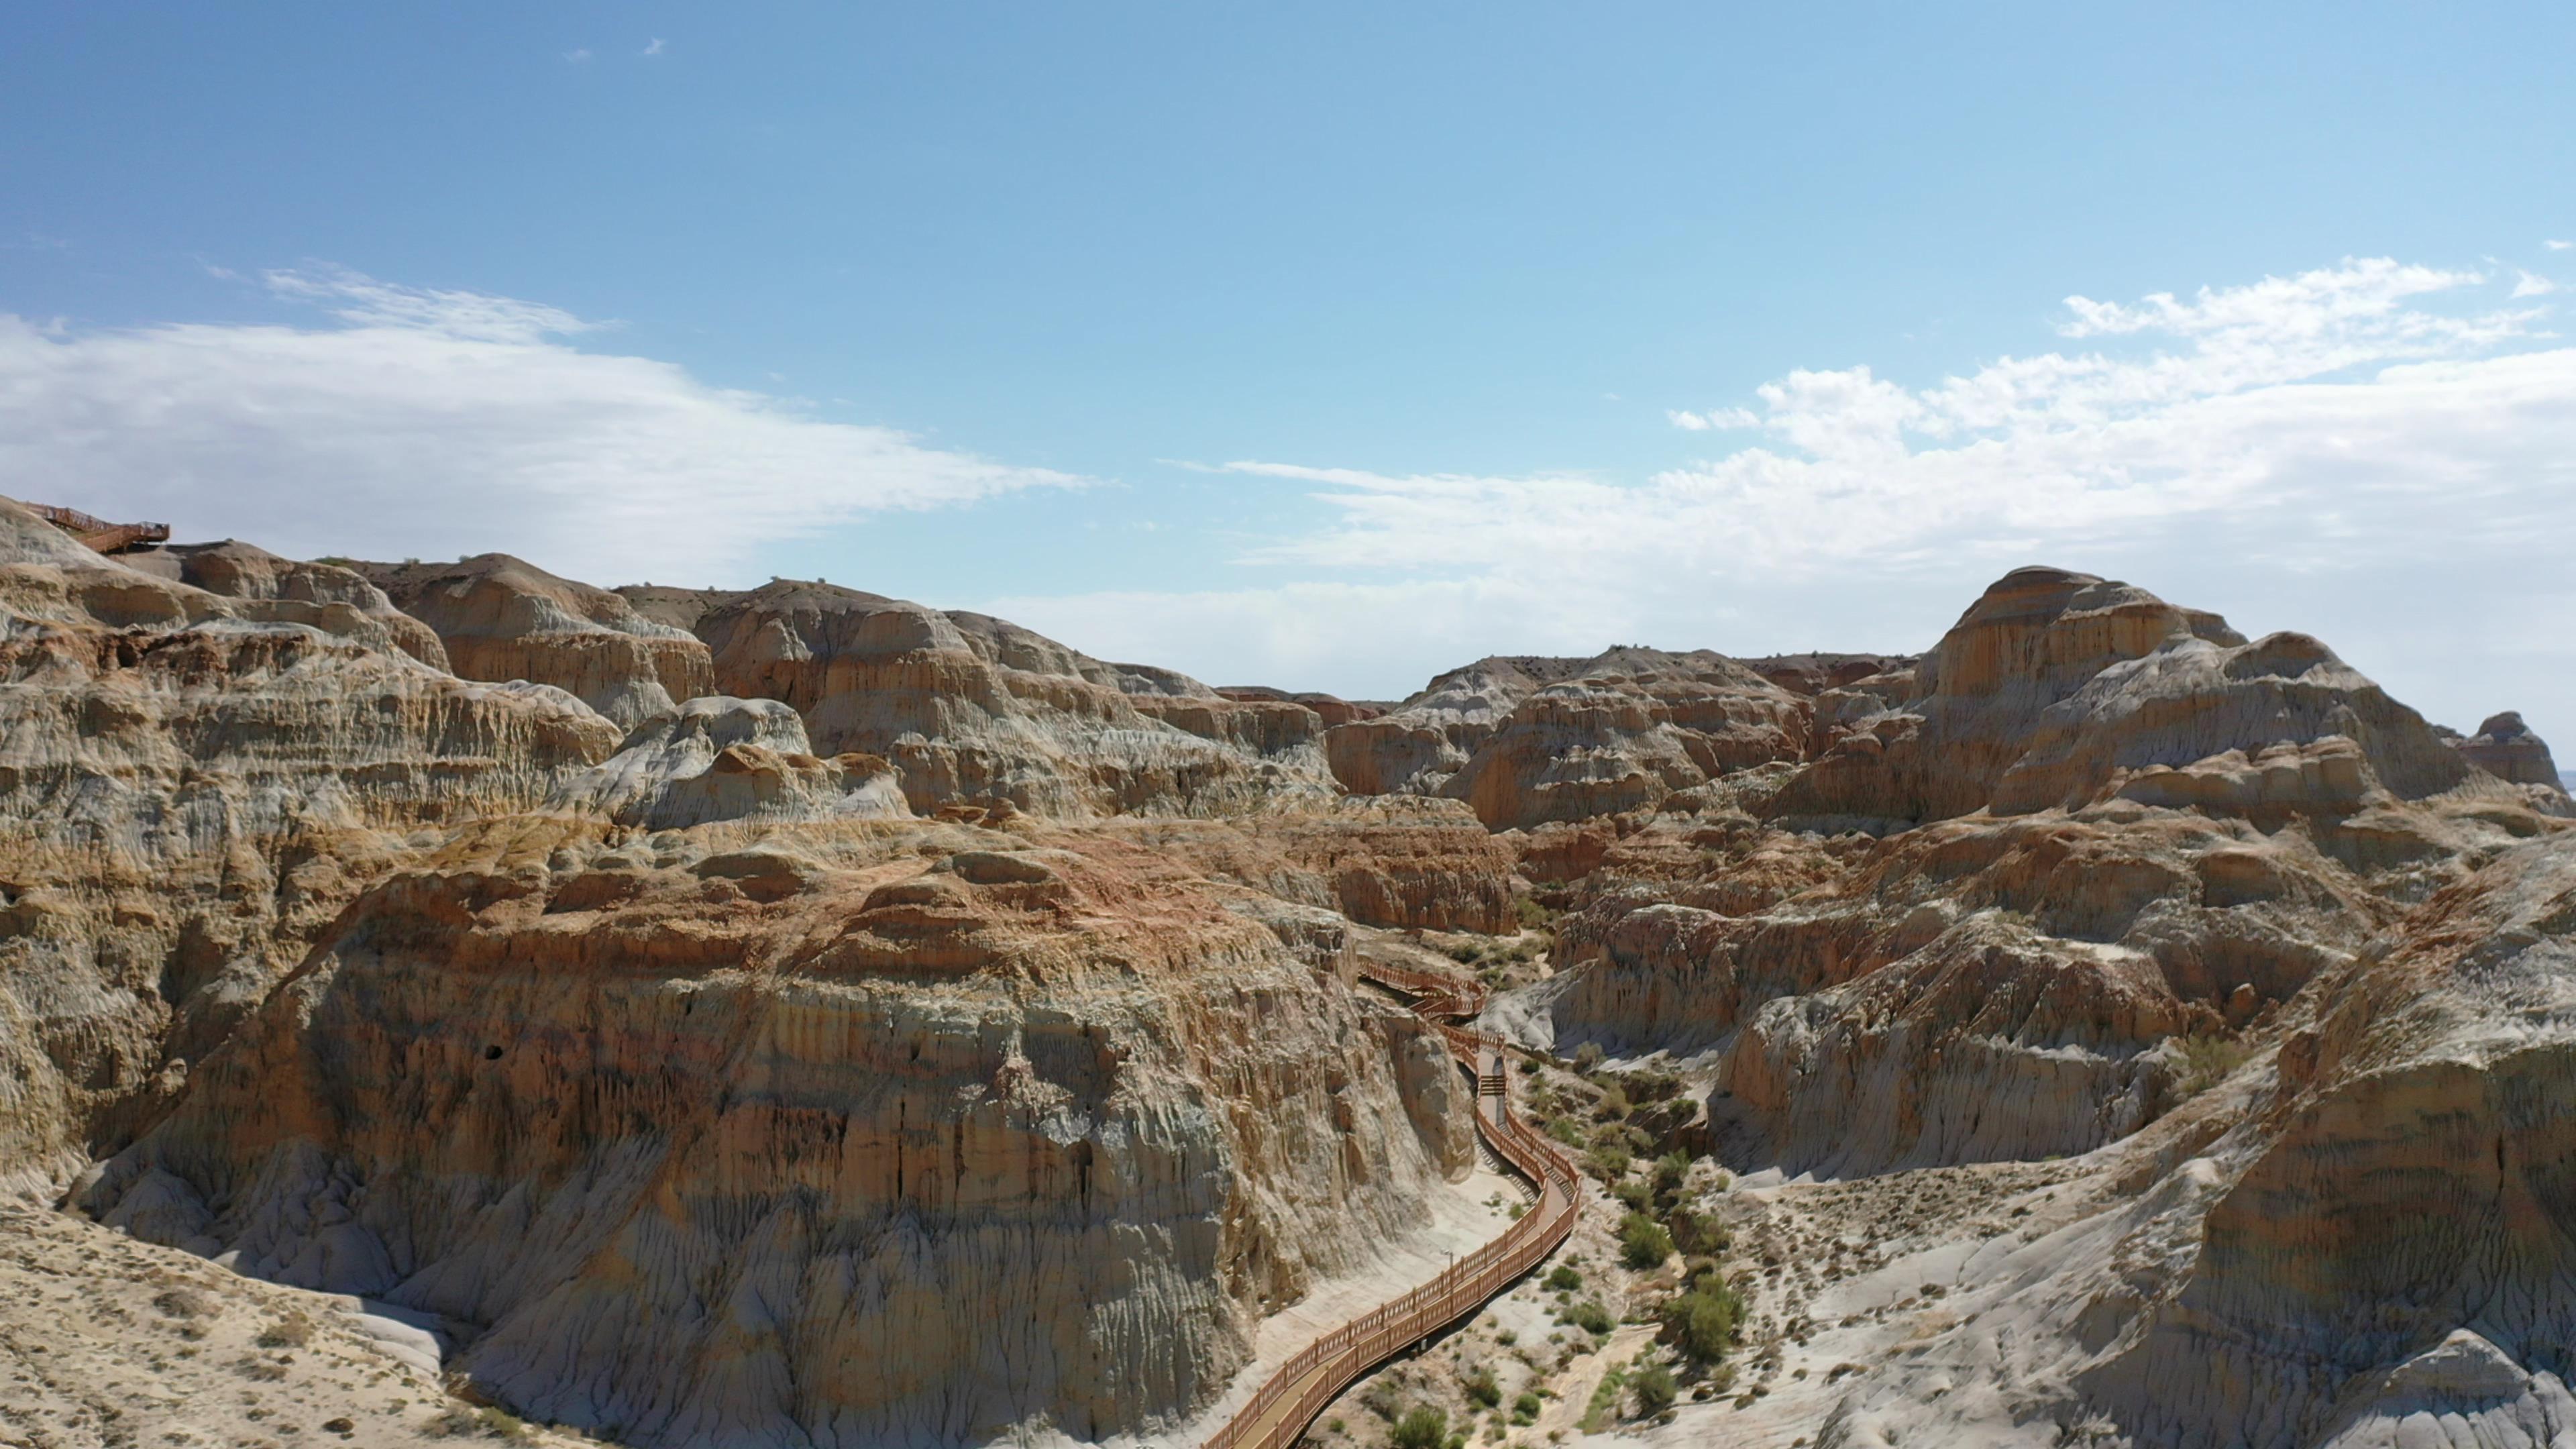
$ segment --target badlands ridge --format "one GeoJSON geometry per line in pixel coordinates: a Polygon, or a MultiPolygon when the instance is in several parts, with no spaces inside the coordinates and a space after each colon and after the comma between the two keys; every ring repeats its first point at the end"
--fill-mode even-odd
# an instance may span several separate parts
{"type": "Polygon", "coordinates": [[[1920,656],[1663,653],[1477,660],[1390,704],[1231,686],[1094,658],[1005,621],[796,580],[739,592],[586,586],[498,554],[438,565],[286,560],[234,541],[101,555],[0,499],[0,1225],[0,1440],[46,1445],[391,1442],[473,1435],[679,1445],[1197,1444],[1287,1348],[1507,1221],[1512,1186],[1479,1160],[1469,1084],[1425,1022],[1354,978],[1358,955],[1482,977],[1487,1025],[1517,1042],[1519,1108],[1585,1157],[1587,1224],[1562,1254],[1473,1323],[1364,1380],[1309,1431],[1318,1445],[1548,1444],[1623,1432],[1666,1444],[2538,1445],[2576,1440],[2576,816],[2545,745],[2510,713],[2463,734],[2432,725],[2301,633],[2254,638],[2130,585],[2039,567],[2007,574],[1920,656]]]}

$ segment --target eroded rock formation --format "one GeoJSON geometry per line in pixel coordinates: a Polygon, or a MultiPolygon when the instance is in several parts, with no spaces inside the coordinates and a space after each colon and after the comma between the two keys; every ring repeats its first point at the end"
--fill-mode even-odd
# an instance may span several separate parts
{"type": "Polygon", "coordinates": [[[1027,840],[917,824],[698,833],[618,844],[599,828],[511,821],[473,831],[365,896],[156,1130],[106,1167],[83,1201],[111,1225],[239,1259],[263,1277],[381,1297],[474,1326],[464,1369],[525,1411],[638,1441],[980,1442],[1038,1415],[1080,1438],[1128,1430],[1203,1400],[1242,1359],[1250,1315],[1298,1296],[1316,1272],[1351,1265],[1369,1236],[1394,1231],[1451,1150],[1447,1122],[1429,1143],[1396,1086],[1444,1060],[1428,1029],[1298,962],[1274,936],[1147,851],[1076,834],[1027,840]]]}
{"type": "Polygon", "coordinates": [[[1357,794],[1434,794],[1467,801],[1490,827],[1506,829],[1654,806],[1674,794],[1750,767],[1801,757],[1809,733],[1808,701],[1735,662],[1705,651],[1682,655],[1625,647],[1588,659],[1490,658],[1435,679],[1424,692],[1380,716],[1336,726],[1324,741],[1333,772],[1344,787],[1357,794]]]}
{"type": "Polygon", "coordinates": [[[2463,738],[2450,735],[2449,740],[2468,761],[2510,783],[2536,785],[2555,790],[2561,788],[2561,779],[2547,744],[2527,728],[2519,712],[2507,711],[2485,719],[2474,736],[2463,738]]]}
{"type": "Polygon", "coordinates": [[[1464,1083],[1416,1021],[1350,984],[1354,950],[1428,951],[1390,932],[1509,934],[1535,984],[1497,996],[1490,1021],[1568,1056],[1583,1042],[1673,1075],[1623,1130],[1714,1152],[1781,1202],[1936,1177],[1977,1209],[1923,1225],[1908,1332],[1804,1380],[1779,1377],[1785,1345],[1867,1330],[1890,1310],[1774,1254],[1746,1282],[1768,1333],[1757,1392],[1688,1407],[1667,1433],[1706,1443],[1728,1420],[1780,1442],[2543,1443],[2569,1427],[2568,1021],[2576,1021],[2576,807],[2517,715],[2449,736],[2301,633],[2254,639],[2130,585],[2047,568],[2008,574],[1924,655],[1664,653],[1479,660],[1389,708],[1105,662],[1003,620],[787,579],[750,591],[590,588],[495,554],[448,566],[299,564],[235,542],[103,556],[0,502],[0,1178],[102,1218],[276,1281],[387,1298],[446,1324],[465,1380],[520,1411],[641,1443],[979,1443],[1155,1432],[1223,1393],[1262,1316],[1364,1260],[1474,1160],[1464,1083]]]}
{"type": "Polygon", "coordinates": [[[524,680],[561,687],[625,728],[669,714],[678,701],[716,692],[706,647],[692,634],[642,615],[617,593],[561,578],[506,554],[484,554],[450,564],[355,564],[404,611],[434,628],[458,676],[487,680],[524,680]]]}
{"type": "Polygon", "coordinates": [[[93,554],[14,504],[0,499],[0,863],[0,1103],[0,1177],[23,1183],[72,1153],[118,1144],[261,1000],[344,903],[403,850],[408,832],[484,813],[532,809],[570,772],[588,768],[616,749],[619,731],[575,699],[549,687],[464,682],[419,660],[418,625],[382,610],[382,596],[343,570],[286,566],[228,549],[190,564],[228,589],[221,594],[93,554]]]}

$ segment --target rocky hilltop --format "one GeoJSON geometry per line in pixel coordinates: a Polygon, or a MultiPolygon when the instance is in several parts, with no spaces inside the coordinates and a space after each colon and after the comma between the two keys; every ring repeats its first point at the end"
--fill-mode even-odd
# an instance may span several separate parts
{"type": "MultiPolygon", "coordinates": [[[[736,591],[592,587],[498,553],[437,565],[283,560],[239,541],[101,554],[0,500],[0,1167],[23,1271],[155,1275],[221,1299],[227,1277],[365,1325],[398,1314],[453,1391],[582,1433],[643,1445],[1188,1440],[1257,1378],[1285,1321],[1328,1322],[1473,1203],[1469,1087],[1427,1025],[1354,977],[1359,952],[1483,977],[1487,1024],[1520,1044],[1519,1107],[1584,1156],[1598,1186],[1572,1258],[1428,1355],[1359,1386],[1320,1431],[1369,1449],[1408,1404],[1447,1404],[1499,1438],[1638,1426],[1678,1443],[2524,1444],[2570,1432],[2567,1136],[2576,1130],[2576,816],[2545,744],[2509,712],[2463,735],[2425,721],[2306,634],[2243,635],[2132,585],[2046,568],[2007,574],[1921,654],[1724,655],[1622,646],[1588,658],[1489,657],[1381,704],[1106,662],[1002,620],[801,580],[736,591]],[[80,1232],[133,1240],[66,1270],[80,1232]]],[[[0,1400],[17,1433],[104,1422],[62,1374],[32,1373],[0,1400]]]]}

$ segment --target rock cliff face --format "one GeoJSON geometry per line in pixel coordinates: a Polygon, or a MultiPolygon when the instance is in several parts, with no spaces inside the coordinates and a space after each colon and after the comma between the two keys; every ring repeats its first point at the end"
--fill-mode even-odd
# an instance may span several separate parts
{"type": "Polygon", "coordinates": [[[2565,1173],[2576,1135],[2576,845],[2564,838],[2518,847],[2402,922],[2385,955],[2358,962],[2302,1001],[2272,1060],[2250,1075],[2245,1115],[2202,1152],[2211,1177],[2198,1254],[2150,1307],[2132,1317],[2083,1383],[2153,1440],[2185,1444],[2235,1432],[2267,1442],[2406,1443],[2445,1420],[2468,1430],[2452,1441],[2545,1443],[2570,1423],[2567,1346],[2576,1323],[2576,1196],[2565,1173]]]}
{"type": "Polygon", "coordinates": [[[2556,806],[2475,772],[2419,718],[2304,635],[2243,642],[2212,615],[2171,607],[2132,587],[2053,571],[2023,570],[1996,584],[1905,680],[1882,674],[1819,696],[1820,719],[1840,736],[1760,806],[1778,821],[1673,819],[1615,838],[1553,840],[1545,870],[1591,882],[1580,909],[1560,927],[1560,960],[1583,968],[1547,989],[1558,1040],[1722,1053],[1711,1125],[1742,1162],[1841,1172],[2079,1153],[2125,1136],[2170,1109],[2187,1066],[2175,1041],[2238,1033],[2350,958],[2374,930],[2502,845],[2555,827],[2556,806]],[[1777,825],[1934,820],[1932,825],[1818,848],[1777,825]]]}
{"type": "Polygon", "coordinates": [[[1516,930],[1514,854],[1457,802],[1417,797],[1345,800],[1330,809],[1283,811],[1232,821],[1142,820],[1122,823],[1121,832],[1218,880],[1246,884],[1278,900],[1331,910],[1363,924],[1395,928],[1496,933],[1516,930]]]}
{"type": "Polygon", "coordinates": [[[331,563],[287,560],[236,539],[209,544],[170,545],[116,555],[116,564],[228,597],[258,600],[295,600],[319,606],[346,605],[385,627],[392,644],[435,669],[448,670],[447,655],[434,630],[394,606],[387,594],[352,569],[331,563]]]}
{"type": "Polygon", "coordinates": [[[136,1238],[187,1247],[275,1281],[381,1297],[442,1319],[470,1381],[515,1409],[637,1443],[943,1444],[1155,1433],[1224,1392],[1262,1316],[1359,1262],[1473,1161],[1467,1088],[1420,1023],[1348,983],[1354,949],[1420,951],[1365,928],[1513,934],[1559,907],[1547,959],[1523,935],[1491,1019],[1534,1042],[1652,1059],[1688,1083],[1650,1119],[1744,1171],[1862,1195],[1905,1180],[2039,1184],[1900,1269],[1951,1276],[1943,1311],[1793,1389],[1776,1350],[1888,1308],[1785,1308],[1766,1325],[1775,1394],[1682,1411],[1677,1446],[1743,1424],[1778,1441],[2338,1445],[2546,1442],[2575,1425],[2576,1221],[2576,818],[2544,745],[2510,714],[2464,738],[2434,729],[2305,634],[2254,639],[2130,585],[2044,568],[2007,575],[1922,656],[1663,653],[1479,660],[1391,709],[1102,661],[1005,621],[792,580],[751,591],[589,588],[498,555],[431,567],[293,563],[234,542],[103,558],[0,500],[0,1191],[58,1193],[136,1238]]]}
{"type": "Polygon", "coordinates": [[[2049,1194],[2024,1196],[2015,1218],[2043,1211],[2042,1227],[1989,1236],[1900,1360],[1841,1394],[1816,1441],[1835,1448],[1886,1442],[2116,1442],[2140,1445],[2367,1446],[2543,1444],[2563,1436],[2572,1418],[2565,1347],[2576,1305],[2567,1226],[2576,1212],[2563,1171],[2576,1116],[2570,1085],[2570,983],[2576,983],[2576,844],[2562,833],[2515,845],[2396,921],[2367,949],[2323,974],[2283,1009],[2264,1046],[2188,1106],[2070,1168],[2049,1194]]]}
{"type": "Polygon", "coordinates": [[[613,758],[568,782],[549,798],[548,807],[650,830],[673,829],[722,821],[908,817],[909,813],[889,765],[873,756],[848,753],[827,761],[811,755],[800,716],[780,702],[709,696],[687,701],[673,713],[636,729],[613,758]]]}
{"type": "Polygon", "coordinates": [[[616,593],[561,578],[508,555],[484,554],[452,564],[356,564],[401,610],[434,628],[457,675],[475,680],[525,680],[553,685],[579,698],[627,729],[670,713],[677,701],[717,692],[706,647],[687,631],[647,618],[616,593]]]}
{"type": "Polygon", "coordinates": [[[2448,740],[2473,764],[2511,783],[2537,785],[2556,790],[2561,786],[2559,773],[2546,743],[2528,729],[2518,712],[2508,711],[2487,718],[2474,736],[2448,740]]]}
{"type": "Polygon", "coordinates": [[[2042,712],[2076,692],[2112,663],[2144,656],[2169,642],[2206,637],[2225,646],[2243,642],[2217,619],[2168,606],[2140,589],[2058,569],[2019,569],[1992,586],[1914,669],[1871,677],[1817,696],[1818,758],[1775,803],[1783,813],[1909,822],[1966,813],[1982,806],[2042,712]]]}
{"type": "Polygon", "coordinates": [[[88,1188],[91,1210],[139,1235],[232,1254],[260,1275],[387,1298],[473,1327],[465,1370],[525,1411],[639,1442],[979,1442],[1038,1418],[1083,1439],[1138,1428],[1204,1400],[1244,1356],[1250,1319],[1400,1225],[1461,1129],[1412,1114],[1396,1084],[1443,1059],[1427,1029],[1299,963],[1270,931],[1144,850],[1076,833],[1026,839],[926,825],[731,827],[610,844],[616,833],[572,823],[495,822],[357,901],[293,980],[198,1077],[179,1109],[88,1188]]]}
{"type": "Polygon", "coordinates": [[[1184,676],[1091,660],[1024,630],[978,615],[956,615],[825,584],[783,581],[711,604],[695,624],[713,651],[717,679],[727,694],[784,701],[800,713],[818,750],[874,754],[890,762],[913,809],[924,814],[954,802],[1006,801],[1017,810],[1068,818],[1128,813],[1203,815],[1245,809],[1280,799],[1328,800],[1333,792],[1319,751],[1319,717],[1297,705],[1229,702],[1184,676]]]}
{"type": "Polygon", "coordinates": [[[153,560],[155,574],[94,555],[9,501],[0,503],[0,914],[0,1176],[15,1185],[49,1174],[66,1154],[117,1145],[256,1004],[346,901],[403,851],[408,832],[477,813],[531,809],[565,776],[608,757],[619,731],[576,700],[551,688],[466,683],[420,661],[436,642],[346,570],[290,565],[232,546],[153,560]],[[219,593],[163,575],[192,572],[224,587],[219,593]]]}
{"type": "Polygon", "coordinates": [[[1806,700],[1721,655],[1624,648],[1589,659],[1491,658],[1438,678],[1421,694],[1379,717],[1339,725],[1326,733],[1325,747],[1334,775],[1357,794],[1429,793],[1467,801],[1489,827],[1507,829],[1650,807],[1679,792],[1749,767],[1803,756],[1811,711],[1806,700]]]}

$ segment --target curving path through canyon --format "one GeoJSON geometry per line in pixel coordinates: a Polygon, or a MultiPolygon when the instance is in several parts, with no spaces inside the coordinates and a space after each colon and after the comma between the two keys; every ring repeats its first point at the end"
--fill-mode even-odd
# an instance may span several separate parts
{"type": "Polygon", "coordinates": [[[1458,1026],[1453,1019],[1473,1016],[1484,1003],[1480,986],[1364,959],[1357,973],[1414,999],[1413,1009],[1440,1030],[1459,1066],[1478,1082],[1475,1117],[1478,1132],[1499,1158],[1538,1187],[1537,1203],[1500,1234],[1431,1280],[1375,1307],[1317,1339],[1277,1371],[1232,1418],[1205,1441],[1204,1449],[1280,1449],[1296,1440],[1321,1410],[1359,1377],[1396,1354],[1476,1312],[1482,1305],[1553,1252],[1571,1232],[1579,1212],[1575,1165],[1559,1146],[1511,1111],[1508,1056],[1499,1037],[1458,1026]]]}

